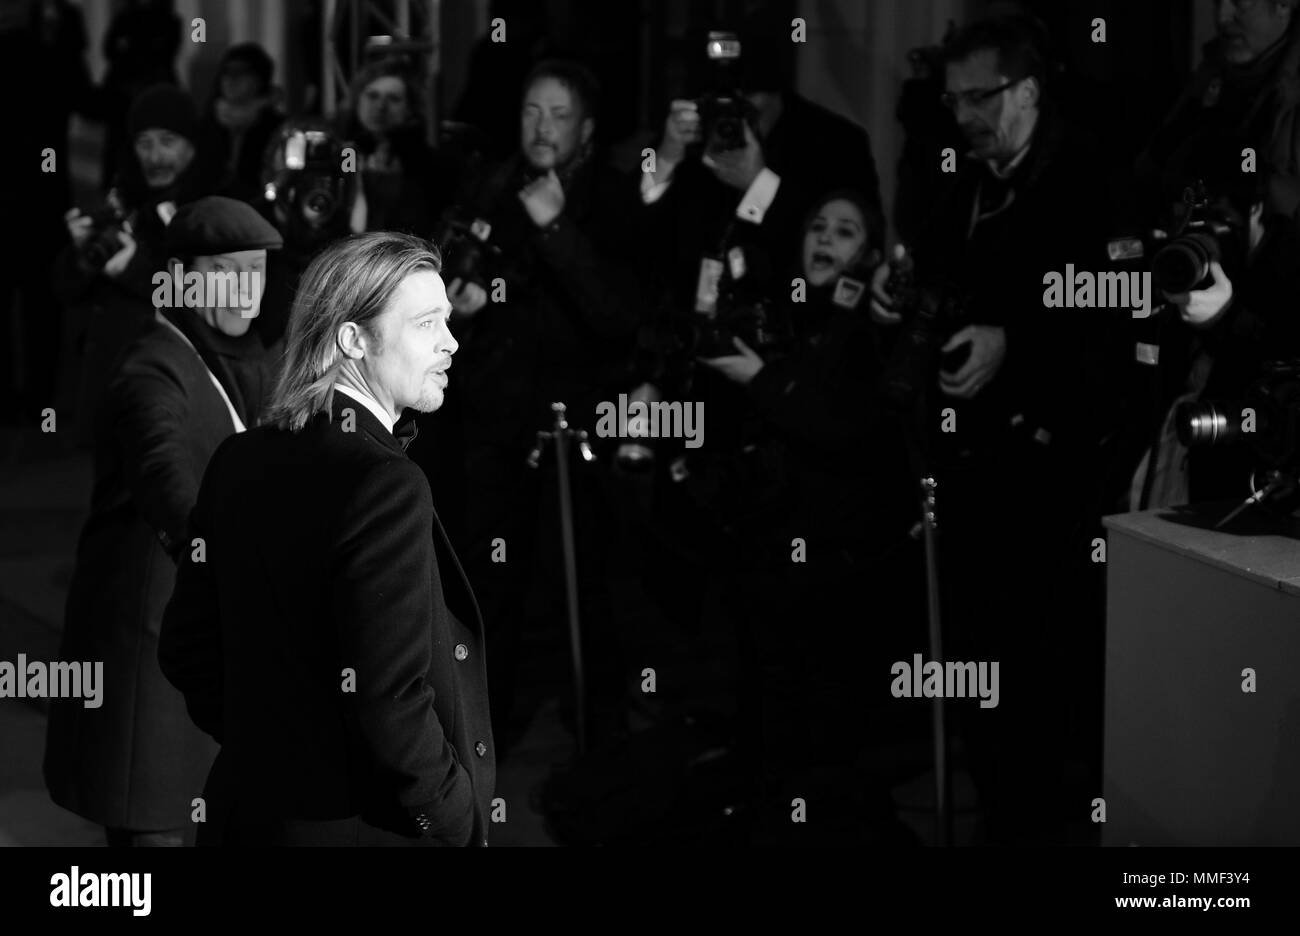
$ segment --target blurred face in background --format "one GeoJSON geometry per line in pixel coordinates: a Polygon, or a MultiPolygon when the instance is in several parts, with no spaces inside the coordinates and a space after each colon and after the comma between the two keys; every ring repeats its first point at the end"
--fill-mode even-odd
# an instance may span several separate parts
{"type": "Polygon", "coordinates": [[[150,128],[139,133],[133,142],[134,150],[147,184],[152,189],[164,189],[172,185],[189,166],[194,157],[194,146],[187,139],[171,131],[159,128],[150,128]]]}
{"type": "Polygon", "coordinates": [[[221,75],[221,98],[233,104],[243,104],[253,100],[264,93],[260,79],[251,67],[242,61],[232,61],[225,66],[221,75]]]}
{"type": "Polygon", "coordinates": [[[962,60],[949,63],[946,69],[946,91],[955,119],[975,155],[981,159],[998,163],[1006,163],[1028,145],[1036,124],[1038,109],[1038,84],[1032,77],[1013,82],[1000,70],[996,49],[982,49],[962,60]]]}
{"type": "Polygon", "coordinates": [[[582,113],[581,106],[566,86],[555,78],[543,77],[534,82],[525,95],[521,119],[521,143],[525,157],[534,168],[544,172],[566,166],[591,137],[594,127],[594,121],[582,113]]]}
{"type": "Polygon", "coordinates": [[[399,76],[385,76],[368,83],[360,94],[357,106],[357,117],[362,126],[371,133],[381,137],[406,123],[410,116],[410,104],[405,83],[399,76]]]}
{"type": "Polygon", "coordinates": [[[1219,34],[1222,40],[1225,58],[1232,64],[1244,64],[1252,61],[1281,38],[1287,31],[1293,15],[1293,4],[1276,0],[1217,0],[1217,17],[1219,34]]]}
{"type": "Polygon", "coordinates": [[[836,199],[823,204],[805,231],[802,254],[804,274],[811,286],[820,287],[832,281],[862,257],[867,243],[867,233],[861,211],[852,201],[836,199]]]}

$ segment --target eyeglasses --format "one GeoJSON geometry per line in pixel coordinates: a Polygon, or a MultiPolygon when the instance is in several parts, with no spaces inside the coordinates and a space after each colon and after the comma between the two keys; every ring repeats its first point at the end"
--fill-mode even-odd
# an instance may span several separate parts
{"type": "Polygon", "coordinates": [[[974,89],[956,93],[946,92],[940,95],[940,102],[950,110],[955,111],[959,103],[963,103],[972,108],[977,108],[995,96],[1019,83],[1022,79],[1014,79],[998,87],[990,89],[974,89]]]}

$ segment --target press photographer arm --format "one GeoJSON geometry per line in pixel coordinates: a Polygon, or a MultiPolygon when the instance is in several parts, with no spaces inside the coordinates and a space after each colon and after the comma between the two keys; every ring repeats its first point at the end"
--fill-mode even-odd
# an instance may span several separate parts
{"type": "Polygon", "coordinates": [[[733,340],[741,354],[699,360],[746,388],[759,413],[787,438],[829,452],[846,451],[878,430],[885,413],[875,402],[874,385],[864,376],[873,370],[874,351],[870,337],[850,318],[833,324],[822,340],[820,352],[804,351],[767,363],[738,337],[733,340]]]}
{"type": "Polygon", "coordinates": [[[655,151],[655,171],[643,173],[641,186],[643,201],[648,204],[653,203],[667,190],[675,170],[685,157],[686,148],[701,141],[700,119],[697,106],[694,101],[678,99],[671,102],[669,114],[666,119],[662,141],[655,151]]]}
{"type": "MultiPolygon", "coordinates": [[[[520,191],[519,198],[536,228],[533,234],[540,258],[555,275],[555,281],[568,295],[585,324],[598,335],[607,340],[630,340],[642,318],[640,293],[636,286],[638,279],[622,258],[632,256],[631,234],[622,221],[631,213],[611,212],[595,217],[600,229],[590,235],[564,212],[569,200],[553,168],[520,191]],[[600,224],[606,216],[612,223],[600,224]]],[[[607,191],[596,194],[597,200],[616,199],[616,193],[607,191]]]]}
{"type": "Polygon", "coordinates": [[[1163,293],[1167,300],[1178,308],[1183,321],[1197,328],[1205,328],[1217,323],[1233,304],[1234,292],[1233,284],[1218,261],[1211,261],[1209,268],[1212,284],[1204,289],[1178,293],[1163,293]]]}
{"type": "Polygon", "coordinates": [[[146,296],[153,290],[148,281],[152,271],[149,263],[127,227],[112,232],[116,250],[99,266],[87,261],[86,251],[90,249],[97,233],[95,217],[74,208],[69,210],[64,217],[71,244],[54,260],[53,279],[56,295],[63,303],[73,303],[83,300],[94,286],[101,272],[108,278],[116,282],[135,285],[146,296]]]}

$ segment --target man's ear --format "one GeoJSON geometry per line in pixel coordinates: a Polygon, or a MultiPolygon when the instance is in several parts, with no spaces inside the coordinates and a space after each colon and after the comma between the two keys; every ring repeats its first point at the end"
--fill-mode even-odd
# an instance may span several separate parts
{"type": "Polygon", "coordinates": [[[349,321],[340,325],[336,333],[336,343],[345,357],[354,360],[358,360],[364,357],[369,350],[367,338],[363,330],[356,323],[349,321]]]}
{"type": "Polygon", "coordinates": [[[1039,105],[1041,97],[1041,89],[1038,80],[1033,77],[1029,77],[1022,82],[1020,91],[1022,106],[1026,107],[1039,105]]]}
{"type": "Polygon", "coordinates": [[[581,140],[581,144],[585,146],[589,141],[594,132],[594,118],[587,117],[582,120],[580,130],[581,140]]]}

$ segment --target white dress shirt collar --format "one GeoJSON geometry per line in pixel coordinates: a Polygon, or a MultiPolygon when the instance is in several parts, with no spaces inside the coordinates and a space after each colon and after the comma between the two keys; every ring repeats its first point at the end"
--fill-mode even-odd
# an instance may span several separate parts
{"type": "Polygon", "coordinates": [[[336,383],[334,387],[335,392],[340,391],[363,405],[378,418],[388,431],[392,434],[394,427],[394,421],[391,415],[386,412],[380,404],[368,395],[342,383],[336,383]]]}

